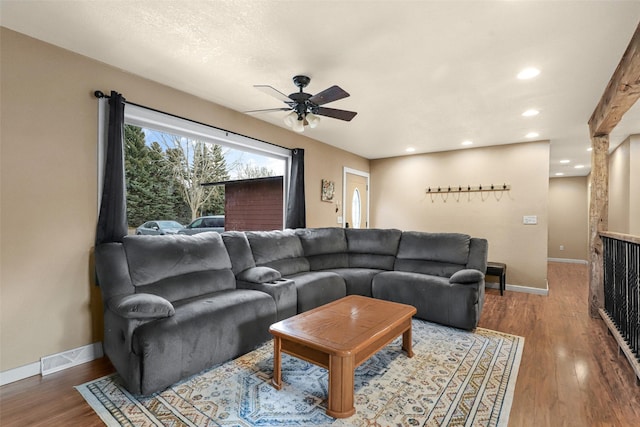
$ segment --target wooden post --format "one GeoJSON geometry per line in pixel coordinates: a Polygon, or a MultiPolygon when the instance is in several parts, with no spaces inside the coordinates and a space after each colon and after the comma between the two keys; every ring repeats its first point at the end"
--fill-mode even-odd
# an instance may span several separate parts
{"type": "Polygon", "coordinates": [[[603,243],[599,232],[608,230],[608,192],[609,172],[608,161],[609,135],[592,137],[592,150],[590,192],[589,227],[589,313],[591,317],[599,317],[599,309],[604,307],[604,294],[603,253],[603,243]]]}
{"type": "Polygon", "coordinates": [[[589,218],[589,260],[590,264],[589,273],[589,312],[592,317],[599,317],[598,308],[604,308],[603,244],[598,231],[608,231],[608,183],[609,179],[608,164],[609,135],[613,128],[618,124],[622,117],[640,97],[640,24],[638,24],[633,36],[588,123],[592,142],[592,158],[589,218]]]}

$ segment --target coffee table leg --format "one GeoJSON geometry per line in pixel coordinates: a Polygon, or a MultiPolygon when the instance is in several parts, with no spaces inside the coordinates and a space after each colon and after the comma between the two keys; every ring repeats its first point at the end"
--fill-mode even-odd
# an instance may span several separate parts
{"type": "Polygon", "coordinates": [[[414,354],[412,348],[412,327],[410,322],[408,329],[403,333],[402,344],[402,348],[407,354],[409,358],[413,357],[414,354]]]}
{"type": "Polygon", "coordinates": [[[329,391],[327,409],[326,413],[335,418],[345,418],[355,414],[354,399],[354,363],[353,356],[344,357],[330,356],[329,361],[329,391]]]}
{"type": "Polygon", "coordinates": [[[272,385],[278,390],[282,389],[281,374],[281,338],[276,336],[274,339],[274,363],[273,372],[272,385]]]}

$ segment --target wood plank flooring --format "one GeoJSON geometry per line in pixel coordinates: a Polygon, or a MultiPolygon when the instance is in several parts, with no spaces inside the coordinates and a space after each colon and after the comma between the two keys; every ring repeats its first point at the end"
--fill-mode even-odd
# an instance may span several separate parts
{"type": "MultiPolygon", "coordinates": [[[[525,337],[525,345],[509,423],[510,427],[600,426],[623,427],[640,426],[640,387],[636,386],[634,373],[622,355],[618,355],[617,346],[601,320],[589,318],[587,305],[588,295],[587,267],[583,265],[550,263],[548,275],[550,292],[548,297],[507,291],[502,298],[497,290],[488,290],[480,326],[525,337]]],[[[73,387],[112,372],[113,368],[105,358],[44,377],[36,376],[0,388],[0,426],[102,426],[101,421],[73,387]]]]}

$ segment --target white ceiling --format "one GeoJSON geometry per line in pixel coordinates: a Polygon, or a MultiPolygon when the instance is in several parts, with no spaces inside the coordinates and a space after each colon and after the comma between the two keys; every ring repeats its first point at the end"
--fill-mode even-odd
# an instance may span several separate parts
{"type": "MultiPolygon", "coordinates": [[[[33,1],[0,0],[1,25],[239,111],[285,106],[279,101],[253,88],[254,84],[269,84],[285,93],[297,91],[290,78],[303,73],[313,78],[305,91],[314,94],[336,83],[352,95],[326,106],[359,112],[351,123],[324,117],[316,129],[305,129],[305,135],[370,159],[406,155],[406,147],[414,147],[417,153],[462,149],[461,142],[471,139],[476,147],[525,142],[528,131],[540,133],[534,140],[551,140],[550,176],[563,171],[566,176],[587,175],[590,165],[588,121],[640,20],[640,1],[301,1],[233,0],[229,1],[33,1]],[[542,74],[530,81],[517,80],[517,72],[530,65],[539,68],[542,74]],[[538,117],[524,118],[520,114],[531,107],[540,110],[538,117]],[[568,165],[560,165],[560,159],[572,160],[568,165]],[[574,169],[575,164],[585,164],[585,169],[574,169]]],[[[640,133],[640,105],[636,105],[611,137],[612,148],[630,134],[640,133]]],[[[256,115],[261,119],[282,127],[285,112],[256,115]]]]}

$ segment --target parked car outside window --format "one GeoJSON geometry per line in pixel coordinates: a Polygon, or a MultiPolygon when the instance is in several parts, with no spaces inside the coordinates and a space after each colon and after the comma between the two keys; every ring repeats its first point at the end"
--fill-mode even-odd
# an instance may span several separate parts
{"type": "Polygon", "coordinates": [[[212,231],[222,233],[225,229],[225,219],[224,215],[216,215],[212,216],[205,216],[197,218],[184,228],[178,231],[178,234],[186,234],[191,235],[208,231],[212,231]]]}
{"type": "Polygon", "coordinates": [[[148,221],[136,228],[136,235],[155,235],[176,234],[180,230],[184,228],[184,226],[176,221],[164,220],[157,220],[155,221],[148,221]]]}

